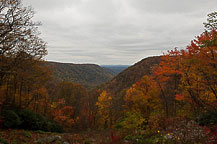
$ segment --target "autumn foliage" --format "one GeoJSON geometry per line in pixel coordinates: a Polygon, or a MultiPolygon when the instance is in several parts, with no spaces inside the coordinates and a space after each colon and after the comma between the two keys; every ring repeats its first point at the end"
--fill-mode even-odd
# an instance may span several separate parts
{"type": "MultiPolygon", "coordinates": [[[[208,15],[208,21],[205,25],[205,31],[190,42],[186,49],[182,49],[176,48],[163,55],[159,64],[152,67],[152,73],[146,75],[129,87],[122,81],[115,85],[117,86],[124,85],[122,90],[118,93],[116,87],[111,85],[108,86],[106,91],[102,92],[97,103],[102,118],[106,116],[116,120],[116,123],[115,127],[122,128],[127,128],[128,132],[132,134],[132,129],[135,129],[148,132],[160,133],[160,131],[175,131],[174,129],[178,127],[184,131],[184,129],[192,129],[188,131],[193,131],[194,128],[203,131],[199,135],[200,138],[196,139],[195,133],[191,134],[195,139],[192,141],[202,141],[204,132],[199,125],[195,124],[195,127],[183,127],[180,122],[187,123],[192,120],[189,125],[195,120],[198,121],[206,121],[206,124],[215,125],[217,124],[214,122],[216,118],[215,114],[217,110],[217,58],[217,41],[216,18],[216,11],[208,15]],[[112,106],[119,102],[122,107],[118,120],[112,113],[112,109],[119,108],[112,106]],[[202,117],[208,113],[213,113],[213,115],[206,119],[202,117]],[[109,100],[108,93],[116,93],[109,100]],[[138,119],[135,121],[144,121],[141,123],[135,123],[134,119],[138,119]],[[135,124],[131,127],[128,127],[133,124],[135,124]],[[110,117],[108,115],[110,111],[110,117]]],[[[111,82],[111,84],[117,83],[118,77],[111,82]]],[[[182,139],[178,137],[174,141],[182,139]]],[[[128,78],[131,79],[130,74],[125,80],[128,78]]],[[[120,78],[125,75],[120,74],[120,78]]],[[[186,139],[188,138],[183,138],[183,143],[186,139]]]]}
{"type": "Polygon", "coordinates": [[[203,33],[194,40],[191,43],[185,50],[178,50],[176,49],[168,52],[168,54],[162,57],[162,61],[157,69],[156,68],[155,74],[159,83],[162,87],[172,79],[175,85],[174,89],[175,93],[173,94],[176,100],[184,100],[187,102],[191,102],[192,106],[197,106],[201,108],[206,108],[215,107],[217,95],[216,94],[217,89],[216,88],[217,75],[216,70],[217,62],[216,58],[217,54],[216,55],[217,47],[216,48],[217,41],[217,35],[216,30],[211,30],[213,31],[203,33]]]}
{"type": "MultiPolygon", "coordinates": [[[[23,7],[20,0],[1,0],[0,14],[2,15],[0,21],[0,127],[6,118],[1,114],[10,111],[8,118],[13,121],[13,117],[18,118],[15,112],[23,109],[31,110],[31,114],[38,124],[38,119],[35,115],[42,115],[49,119],[53,120],[69,131],[73,130],[82,130],[90,128],[95,129],[100,129],[115,128],[128,135],[127,139],[139,141],[146,143],[148,139],[157,140],[152,143],[166,142],[170,140],[176,143],[198,142],[206,140],[211,142],[216,139],[217,101],[217,38],[216,21],[217,13],[214,12],[208,15],[208,21],[205,25],[205,31],[190,42],[186,49],[175,48],[162,56],[155,61],[156,65],[146,64],[149,68],[148,70],[138,64],[132,71],[126,70],[127,75],[121,73],[109,83],[97,88],[89,90],[85,89],[81,84],[65,81],[55,81],[51,69],[47,67],[43,58],[47,53],[46,48],[46,44],[40,37],[36,27],[40,24],[31,21],[34,13],[31,8],[23,7]],[[189,133],[193,139],[186,137],[189,133]],[[134,71],[135,75],[131,76],[134,71]],[[211,136],[210,140],[207,136],[211,136]]],[[[112,130],[111,135],[112,142],[116,143],[120,140],[112,130]]],[[[22,115],[28,115],[27,112],[22,115]]],[[[153,58],[150,62],[154,62],[153,58]]]]}

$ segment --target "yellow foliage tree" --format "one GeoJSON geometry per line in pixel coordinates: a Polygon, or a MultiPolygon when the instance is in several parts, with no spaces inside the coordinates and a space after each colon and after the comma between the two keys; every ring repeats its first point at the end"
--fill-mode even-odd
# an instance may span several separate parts
{"type": "Polygon", "coordinates": [[[111,109],[112,103],[112,99],[106,91],[103,91],[98,98],[98,102],[97,100],[96,105],[98,107],[98,111],[96,112],[98,112],[99,120],[100,124],[104,124],[105,129],[108,125],[108,121],[110,120],[111,121],[112,116],[111,109]]]}
{"type": "Polygon", "coordinates": [[[129,110],[135,112],[139,112],[143,114],[143,116],[147,118],[151,113],[152,112],[160,107],[159,89],[158,88],[156,84],[147,76],[144,76],[141,80],[136,83],[131,87],[127,90],[125,98],[126,105],[129,110]]]}

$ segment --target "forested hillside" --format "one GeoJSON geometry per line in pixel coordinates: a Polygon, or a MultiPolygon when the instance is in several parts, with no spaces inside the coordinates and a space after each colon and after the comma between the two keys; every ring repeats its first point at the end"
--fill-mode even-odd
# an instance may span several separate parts
{"type": "Polygon", "coordinates": [[[204,23],[205,27],[205,31],[194,39],[185,49],[176,49],[172,50],[160,57],[151,57],[143,60],[125,70],[108,82],[102,90],[96,103],[98,107],[97,113],[100,120],[98,124],[102,127],[114,127],[129,135],[125,137],[125,139],[136,142],[139,138],[140,143],[209,143],[214,144],[217,140],[217,88],[216,90],[217,78],[216,72],[217,64],[217,35],[216,30],[217,26],[216,22],[217,12],[214,12],[208,15],[207,23],[204,23]]]}
{"type": "Polygon", "coordinates": [[[45,63],[49,66],[53,73],[54,79],[57,81],[69,81],[75,83],[84,85],[87,88],[91,88],[97,86],[106,82],[112,79],[114,75],[112,72],[107,71],[103,68],[95,64],[79,64],[65,63],[51,62],[47,62],[45,63]]]}
{"type": "Polygon", "coordinates": [[[128,68],[121,72],[110,81],[106,84],[106,88],[104,89],[109,89],[113,91],[116,94],[122,92],[120,91],[130,87],[133,84],[139,80],[145,75],[151,75],[152,73],[152,68],[159,64],[160,62],[160,56],[154,56],[156,57],[151,57],[145,58],[142,60],[138,62],[132,66],[128,67],[128,68]]]}

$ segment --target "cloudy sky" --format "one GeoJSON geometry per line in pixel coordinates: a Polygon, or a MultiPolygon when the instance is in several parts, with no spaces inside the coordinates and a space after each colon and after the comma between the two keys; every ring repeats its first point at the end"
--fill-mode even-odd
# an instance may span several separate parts
{"type": "Polygon", "coordinates": [[[25,6],[31,5],[34,9],[36,13],[34,20],[37,21],[41,21],[43,25],[40,28],[41,36],[48,44],[48,54],[45,59],[51,61],[78,63],[113,64],[133,64],[142,59],[149,56],[158,55],[162,54],[167,51],[176,47],[182,48],[186,47],[194,37],[200,34],[203,30],[203,24],[206,20],[208,12],[209,13],[217,10],[217,0],[22,0],[25,6]]]}

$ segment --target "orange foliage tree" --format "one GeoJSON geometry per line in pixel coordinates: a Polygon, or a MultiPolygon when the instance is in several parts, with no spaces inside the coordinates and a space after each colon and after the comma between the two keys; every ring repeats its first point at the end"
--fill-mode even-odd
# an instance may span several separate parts
{"type": "Polygon", "coordinates": [[[176,107],[175,96],[178,92],[179,90],[179,86],[181,74],[180,68],[181,62],[181,57],[179,57],[180,53],[178,49],[174,48],[176,49],[169,51],[169,53],[161,57],[161,61],[159,65],[158,66],[154,68],[154,73],[153,78],[157,84],[161,92],[160,96],[163,102],[165,113],[167,117],[170,116],[175,115],[176,111],[176,107]]]}
{"type": "Polygon", "coordinates": [[[162,56],[162,61],[155,71],[155,79],[158,83],[158,84],[161,89],[162,94],[165,98],[166,107],[168,108],[168,96],[170,95],[164,93],[169,90],[172,97],[179,101],[183,100],[189,103],[189,102],[195,107],[197,106],[201,108],[206,109],[212,107],[213,109],[216,105],[217,95],[217,87],[216,83],[217,79],[217,59],[216,61],[217,53],[217,36],[216,29],[212,29],[211,31],[206,31],[199,36],[197,36],[185,50],[177,50],[177,49],[170,51],[166,55],[162,56]],[[173,87],[173,90],[170,88],[173,87]]]}
{"type": "Polygon", "coordinates": [[[51,112],[51,113],[53,120],[64,126],[64,127],[71,128],[74,126],[74,121],[73,117],[74,111],[72,107],[73,106],[67,106],[65,105],[65,101],[66,100],[62,99],[57,100],[59,101],[53,102],[50,104],[51,112]]]}
{"type": "Polygon", "coordinates": [[[216,85],[217,77],[217,58],[216,60],[217,54],[217,30],[213,30],[209,32],[207,31],[203,33],[194,40],[191,43],[187,48],[186,50],[182,50],[180,54],[183,57],[181,71],[182,71],[181,86],[182,90],[187,92],[186,96],[191,98],[192,102],[193,102],[198,106],[204,108],[206,108],[212,105],[214,106],[216,105],[217,95],[217,83],[216,85]]]}
{"type": "Polygon", "coordinates": [[[89,96],[86,90],[83,86],[79,84],[75,84],[71,82],[62,81],[64,82],[60,82],[54,86],[53,90],[51,90],[52,99],[51,101],[56,103],[57,101],[58,103],[59,99],[63,99],[65,101],[58,107],[58,111],[62,111],[64,107],[71,107],[72,109],[71,113],[69,115],[71,116],[67,117],[74,120],[74,127],[76,127],[78,129],[82,128],[86,128],[88,126],[89,122],[90,109],[89,108],[89,96]]]}
{"type": "Polygon", "coordinates": [[[160,64],[154,70],[154,78],[158,85],[161,91],[161,96],[164,102],[165,112],[167,116],[176,114],[177,107],[177,103],[187,102],[191,104],[192,108],[196,108],[199,107],[205,109],[212,107],[213,109],[216,105],[217,93],[217,84],[216,86],[217,76],[217,39],[216,27],[217,23],[217,12],[214,12],[208,15],[207,23],[204,23],[206,30],[199,36],[192,40],[190,45],[185,49],[178,50],[176,47],[174,50],[168,51],[168,54],[163,55],[160,64]]]}

